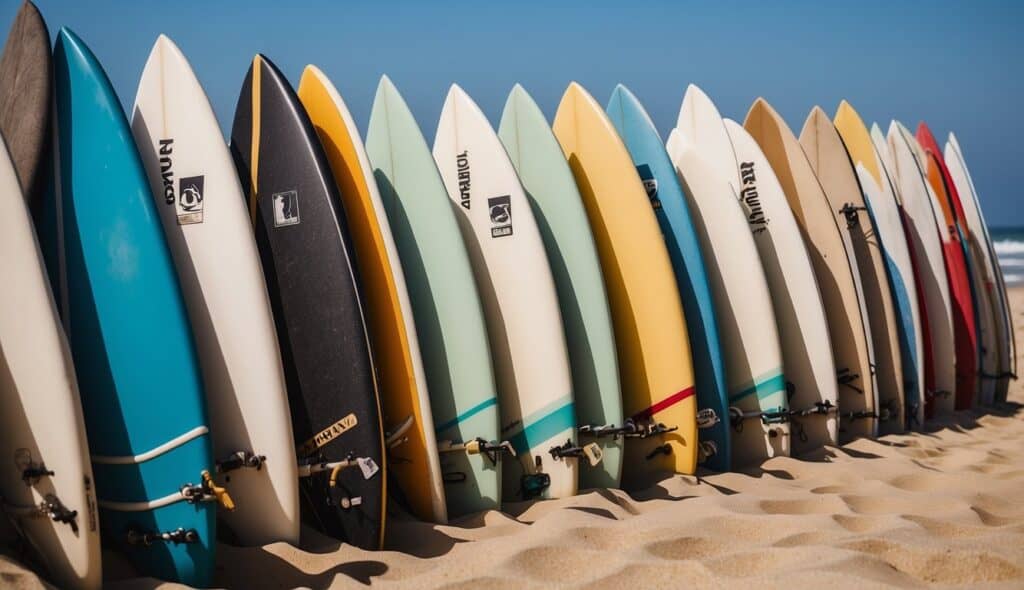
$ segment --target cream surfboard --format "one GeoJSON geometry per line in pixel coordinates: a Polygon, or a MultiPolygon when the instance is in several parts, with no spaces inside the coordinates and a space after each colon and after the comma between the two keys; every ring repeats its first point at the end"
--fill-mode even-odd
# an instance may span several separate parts
{"type": "Polygon", "coordinates": [[[483,303],[498,388],[502,436],[510,441],[517,452],[517,461],[508,461],[503,468],[503,501],[516,501],[536,497],[555,498],[575,495],[577,488],[577,468],[576,423],[568,355],[555,286],[539,230],[513,166],[492,127],[474,102],[455,84],[446,97],[432,151],[457,217],[483,303]]]}
{"type": "Polygon", "coordinates": [[[304,70],[297,93],[323,145],[344,206],[349,233],[353,242],[380,394],[383,425],[390,438],[388,452],[391,473],[401,488],[404,503],[415,516],[428,522],[447,523],[447,511],[430,402],[411,305],[396,246],[378,188],[357,127],[337,89],[317,67],[310,65],[304,70]]]}
{"type": "Polygon", "coordinates": [[[787,389],[782,363],[782,352],[768,285],[755,243],[735,191],[721,171],[698,152],[699,148],[677,128],[671,132],[666,143],[667,150],[682,181],[698,235],[719,320],[720,338],[724,353],[730,406],[730,419],[733,423],[732,442],[734,466],[755,466],[774,456],[788,456],[790,452],[787,389]]]}
{"type": "Polygon", "coordinates": [[[976,255],[983,265],[985,290],[989,296],[990,313],[994,330],[994,343],[998,370],[989,378],[994,384],[994,399],[998,402],[1005,402],[1010,379],[1016,372],[1015,340],[1009,306],[1002,274],[981,208],[979,197],[965,162],[961,148],[954,134],[950,133],[944,149],[945,160],[956,188],[960,195],[972,241],[972,247],[978,250],[976,255]]]}
{"type": "Polygon", "coordinates": [[[923,345],[916,294],[917,290],[914,272],[897,200],[886,165],[876,150],[869,131],[857,112],[845,100],[840,103],[834,118],[834,123],[842,138],[851,159],[857,168],[858,177],[884,257],[890,289],[897,314],[896,323],[901,355],[905,400],[905,424],[919,429],[923,424],[924,415],[923,392],[923,345]]]}
{"type": "Polygon", "coordinates": [[[15,169],[4,144],[0,140],[0,253],[0,271],[6,282],[0,293],[0,453],[4,459],[0,471],[0,501],[3,512],[25,535],[55,583],[64,588],[92,589],[101,587],[100,537],[95,492],[80,398],[72,360],[57,313],[31,219],[15,169]]]}
{"type": "Polygon", "coordinates": [[[668,473],[695,473],[698,451],[695,388],[686,325],[669,255],[645,190],[627,150],[601,106],[576,82],[570,84],[558,107],[552,127],[576,179],[597,244],[615,332],[625,415],[635,431],[626,439],[622,486],[637,489],[668,473]]]}
{"type": "Polygon", "coordinates": [[[840,228],[817,178],[799,142],[780,115],[765,101],[759,98],[751,106],[743,126],[757,142],[774,171],[799,226],[810,256],[826,313],[839,393],[839,439],[841,443],[862,436],[874,436],[877,432],[875,383],[871,366],[870,330],[862,303],[863,298],[855,259],[844,228],[840,228]]]}
{"type": "Polygon", "coordinates": [[[595,243],[581,198],[570,169],[544,115],[525,89],[517,84],[510,93],[499,125],[499,135],[515,167],[538,222],[556,284],[572,370],[575,405],[581,443],[598,443],[601,449],[602,461],[593,466],[586,462],[580,465],[580,488],[618,488],[621,481],[623,440],[611,434],[623,421],[621,390],[612,323],[595,243]]]}
{"type": "Polygon", "coordinates": [[[825,444],[838,445],[838,429],[836,416],[838,397],[835,366],[825,310],[810,256],[780,183],[758,144],[742,126],[728,118],[724,122],[735,153],[741,185],[739,194],[767,277],[780,336],[785,377],[792,387],[789,396],[793,454],[811,452],[825,444]]]}
{"type": "Polygon", "coordinates": [[[886,273],[884,256],[854,168],[841,138],[832,121],[820,107],[814,107],[806,119],[800,134],[800,141],[830,204],[833,214],[849,236],[860,274],[864,308],[869,321],[877,390],[878,405],[875,409],[879,434],[904,431],[904,394],[902,364],[896,324],[896,312],[886,273]]]}
{"type": "Polygon", "coordinates": [[[887,139],[894,163],[896,176],[907,221],[907,233],[913,245],[918,269],[917,276],[923,295],[918,302],[923,301],[927,320],[935,382],[925,391],[926,418],[938,413],[952,412],[954,405],[954,392],[956,387],[955,346],[951,296],[943,254],[943,242],[949,238],[926,179],[916,140],[901,124],[894,122],[890,126],[887,139]]]}
{"type": "Polygon", "coordinates": [[[132,129],[175,264],[192,326],[205,387],[215,459],[222,479],[234,499],[236,509],[220,514],[243,544],[258,545],[278,541],[299,542],[299,506],[296,457],[278,341],[252,229],[237,173],[208,99],[184,56],[169,38],[161,35],[154,45],[140,81],[132,117],[132,129]]]}

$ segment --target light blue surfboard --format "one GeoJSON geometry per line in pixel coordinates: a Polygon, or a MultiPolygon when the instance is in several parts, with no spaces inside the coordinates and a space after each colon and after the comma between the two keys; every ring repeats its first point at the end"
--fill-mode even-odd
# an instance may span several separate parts
{"type": "Polygon", "coordinates": [[[605,109],[624,142],[643,181],[666,242],[682,300],[690,339],[699,410],[712,409],[720,420],[716,425],[699,430],[699,440],[713,442],[718,451],[706,459],[705,466],[718,471],[730,471],[732,457],[728,417],[728,400],[723,359],[720,347],[714,307],[697,237],[681,184],[656,128],[640,102],[625,86],[617,85],[605,109]]]}
{"type": "Polygon", "coordinates": [[[61,29],[54,52],[57,134],[55,194],[46,202],[39,233],[45,249],[76,366],[93,465],[103,543],[127,554],[141,574],[203,587],[212,584],[215,540],[215,506],[210,502],[189,503],[180,489],[187,484],[200,484],[203,470],[213,471],[210,438],[202,388],[189,325],[172,261],[127,120],[107,77],[94,55],[73,32],[61,29]]]}

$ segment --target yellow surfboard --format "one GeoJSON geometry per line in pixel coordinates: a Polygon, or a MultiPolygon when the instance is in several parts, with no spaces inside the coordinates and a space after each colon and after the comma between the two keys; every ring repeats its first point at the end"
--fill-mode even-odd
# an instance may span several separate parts
{"type": "Polygon", "coordinates": [[[397,251],[378,190],[357,129],[340,95],[325,75],[314,66],[307,66],[298,85],[298,95],[322,143],[340,193],[354,247],[368,329],[381,395],[383,425],[389,437],[388,457],[390,474],[394,475],[413,514],[424,520],[441,523],[448,520],[433,423],[420,352],[404,277],[397,255],[397,251]]]}
{"type": "Polygon", "coordinates": [[[622,486],[637,487],[647,484],[664,472],[694,473],[697,461],[696,398],[687,329],[669,255],[645,189],[628,152],[601,106],[579,85],[573,82],[564,94],[552,127],[574,174],[594,234],[609,299],[620,366],[624,415],[649,436],[626,439],[622,486]]]}

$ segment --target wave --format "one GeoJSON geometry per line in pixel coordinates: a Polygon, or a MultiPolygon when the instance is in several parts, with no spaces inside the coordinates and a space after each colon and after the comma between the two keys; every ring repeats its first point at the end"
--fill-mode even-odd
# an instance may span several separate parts
{"type": "Polygon", "coordinates": [[[1005,269],[1013,267],[1016,268],[1024,267],[1024,258],[1020,257],[1014,258],[1005,257],[998,260],[1000,267],[1005,269]]]}
{"type": "Polygon", "coordinates": [[[993,243],[993,247],[997,255],[1001,255],[1024,254],[1024,241],[1012,240],[1000,240],[993,243]]]}
{"type": "Polygon", "coordinates": [[[1024,275],[1018,274],[1004,274],[1003,278],[1005,283],[1009,285],[1015,285],[1019,284],[1024,283],[1024,275]]]}

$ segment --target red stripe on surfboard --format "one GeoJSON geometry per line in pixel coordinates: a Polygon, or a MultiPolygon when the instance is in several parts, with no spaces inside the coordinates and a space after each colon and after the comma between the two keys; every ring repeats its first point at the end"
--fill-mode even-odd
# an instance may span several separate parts
{"type": "Polygon", "coordinates": [[[682,401],[687,398],[692,397],[695,393],[695,387],[691,386],[659,401],[648,408],[637,413],[632,417],[634,421],[642,421],[650,418],[655,414],[663,411],[682,401]]]}

